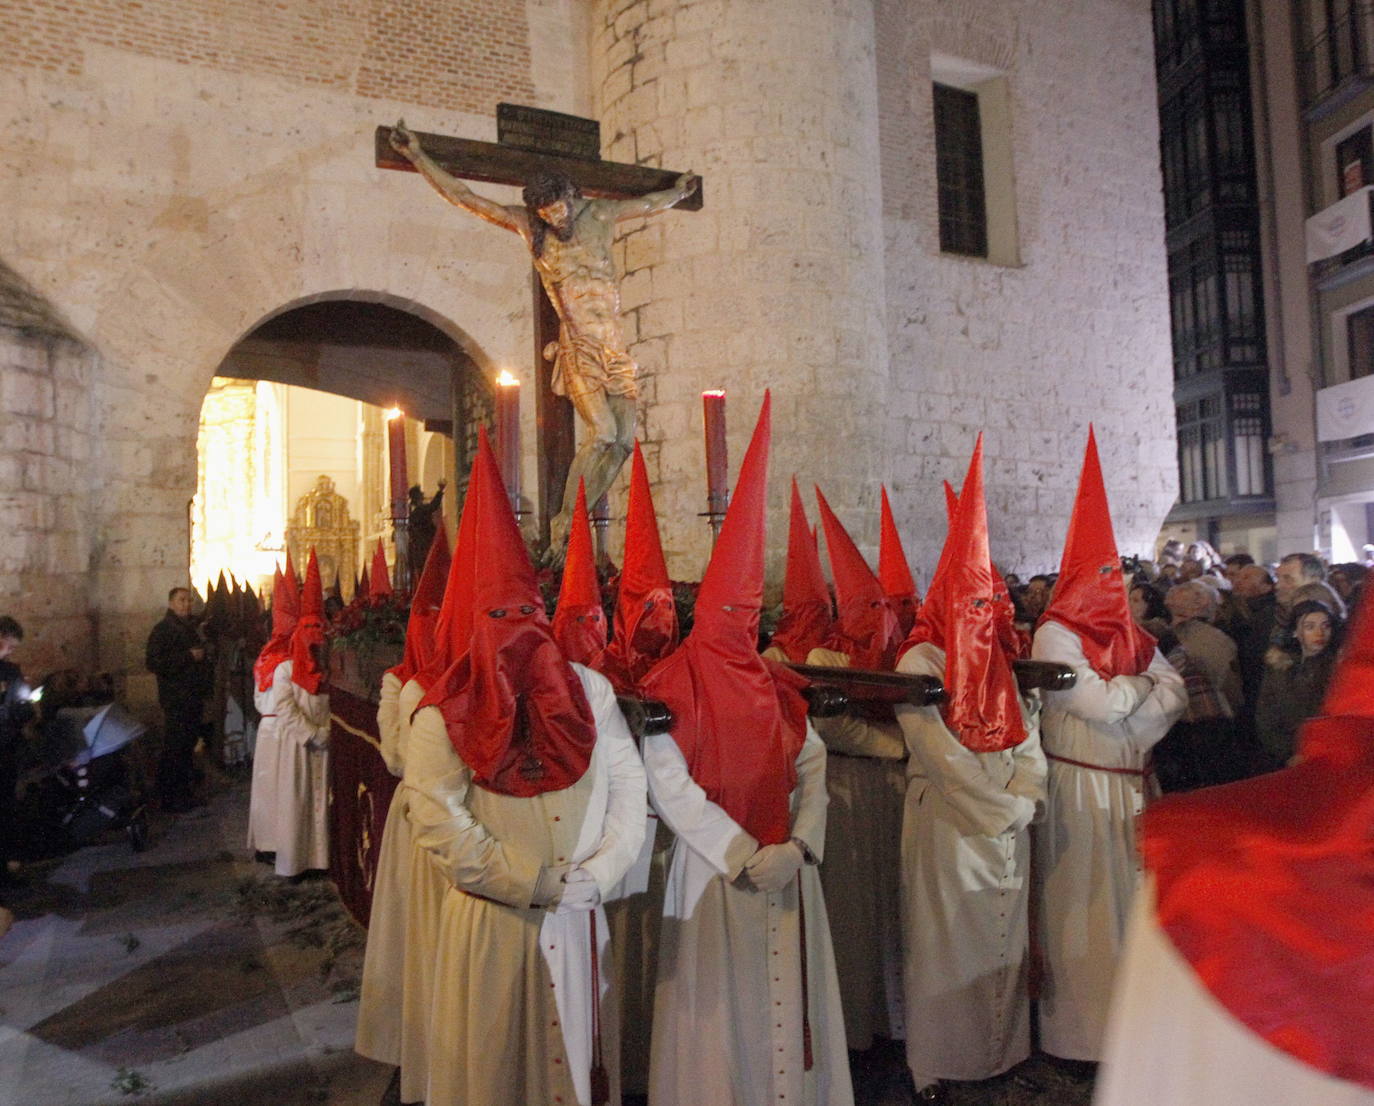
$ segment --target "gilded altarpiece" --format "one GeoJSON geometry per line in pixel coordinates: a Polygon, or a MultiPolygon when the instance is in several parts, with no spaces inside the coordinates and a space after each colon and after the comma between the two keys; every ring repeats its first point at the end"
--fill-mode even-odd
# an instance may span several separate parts
{"type": "Polygon", "coordinates": [[[347,500],[336,491],[334,479],[321,474],[310,492],[299,499],[286,531],[287,548],[298,571],[303,572],[311,548],[315,550],[323,584],[328,589],[337,577],[344,599],[350,598],[357,573],[357,554],[359,539],[359,522],[350,518],[347,500]]]}

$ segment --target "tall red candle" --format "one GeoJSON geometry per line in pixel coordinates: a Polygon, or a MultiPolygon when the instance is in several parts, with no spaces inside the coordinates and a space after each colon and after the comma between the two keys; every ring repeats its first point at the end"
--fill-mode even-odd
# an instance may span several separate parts
{"type": "Polygon", "coordinates": [[[519,514],[520,508],[521,476],[520,437],[520,381],[505,369],[497,379],[496,400],[496,451],[503,483],[510,497],[513,509],[519,514]]]}
{"type": "Polygon", "coordinates": [[[391,512],[393,518],[405,518],[406,510],[408,485],[405,428],[405,419],[403,414],[398,408],[392,408],[387,412],[388,426],[388,446],[390,473],[391,512]]]}
{"type": "Polygon", "coordinates": [[[728,459],[726,437],[725,406],[725,390],[709,390],[702,392],[708,493],[707,512],[714,530],[718,531],[728,504],[728,459]]]}

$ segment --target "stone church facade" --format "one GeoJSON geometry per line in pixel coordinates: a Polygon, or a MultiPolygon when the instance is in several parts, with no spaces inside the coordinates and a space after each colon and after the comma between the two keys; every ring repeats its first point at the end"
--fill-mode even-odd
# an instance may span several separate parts
{"type": "MultiPolygon", "coordinates": [[[[415,177],[373,168],[372,128],[403,116],[414,129],[492,141],[499,100],[600,118],[604,158],[703,174],[706,207],[628,225],[617,247],[630,340],[643,374],[644,438],[673,575],[697,577],[707,554],[699,392],[728,388],[732,462],[738,462],[764,387],[774,389],[773,564],[783,552],[786,475],[819,483],[864,544],[875,547],[879,485],[886,481],[922,585],[944,537],[942,479],[959,480],[978,429],[985,429],[994,556],[1009,569],[1042,570],[1057,562],[1088,422],[1099,431],[1122,551],[1146,553],[1176,494],[1167,305],[1149,4],[1139,0],[343,0],[28,1],[0,6],[0,392],[4,402],[0,480],[0,597],[29,628],[35,658],[137,670],[143,636],[187,566],[187,503],[196,486],[196,423],[210,380],[237,344],[263,322],[301,305],[341,298],[389,305],[417,315],[450,337],[480,373],[533,375],[529,260],[514,238],[444,205],[415,177]],[[988,243],[985,259],[941,251],[932,99],[937,82],[976,94],[982,119],[988,243]]],[[[526,389],[526,443],[535,441],[532,389],[526,389]]],[[[478,184],[483,193],[515,203],[516,190],[478,184]]]]}

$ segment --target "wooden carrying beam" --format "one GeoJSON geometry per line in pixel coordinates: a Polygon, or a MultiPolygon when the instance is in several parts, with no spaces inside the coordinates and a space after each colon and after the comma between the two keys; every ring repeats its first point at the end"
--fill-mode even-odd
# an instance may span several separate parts
{"type": "Polygon", "coordinates": [[[923,706],[944,701],[945,689],[937,677],[790,663],[789,668],[816,684],[827,685],[840,688],[852,699],[901,703],[923,706]]]}
{"type": "MultiPolygon", "coordinates": [[[[930,676],[797,664],[789,664],[790,668],[817,684],[840,688],[853,700],[904,702],[919,706],[942,702],[947,696],[940,679],[930,676]]],[[[1069,666],[1054,662],[1021,659],[1012,663],[1021,693],[1033,690],[1065,690],[1074,686],[1077,677],[1069,666]]]]}
{"type": "MultiPolygon", "coordinates": [[[[425,152],[446,171],[461,178],[499,184],[523,185],[538,173],[558,172],[567,175],[587,196],[626,199],[672,188],[681,173],[673,171],[599,160],[595,161],[545,153],[535,153],[512,146],[414,131],[425,152]]],[[[390,145],[391,126],[377,126],[375,133],[375,163],[378,168],[415,172],[414,166],[390,145]]],[[[675,206],[675,210],[699,210],[703,205],[703,184],[699,182],[694,192],[675,206]]]]}

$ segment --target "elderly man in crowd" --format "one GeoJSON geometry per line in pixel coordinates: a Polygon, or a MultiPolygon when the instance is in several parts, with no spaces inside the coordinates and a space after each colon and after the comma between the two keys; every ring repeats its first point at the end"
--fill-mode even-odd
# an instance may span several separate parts
{"type": "Polygon", "coordinates": [[[1221,696],[1232,715],[1239,710],[1243,698],[1236,643],[1212,624],[1220,604],[1216,590],[1196,580],[1190,580],[1171,588],[1164,598],[1171,617],[1171,629],[1190,658],[1204,673],[1215,692],[1221,696]]]}
{"type": "Polygon", "coordinates": [[[1237,746],[1235,719],[1242,707],[1242,686],[1235,642],[1214,624],[1219,605],[1218,592],[1200,579],[1180,583],[1166,593],[1165,604],[1170,614],[1170,624],[1158,641],[1161,650],[1183,677],[1188,694],[1188,708],[1155,749],[1155,769],[1164,790],[1187,790],[1240,778],[1248,774],[1253,757],[1237,746]]]}
{"type": "Polygon", "coordinates": [[[1278,565],[1276,576],[1276,596],[1279,607],[1286,610],[1292,606],[1297,590],[1307,584],[1324,582],[1325,576],[1325,568],[1320,558],[1310,553],[1291,553],[1282,558],[1278,565]]]}

